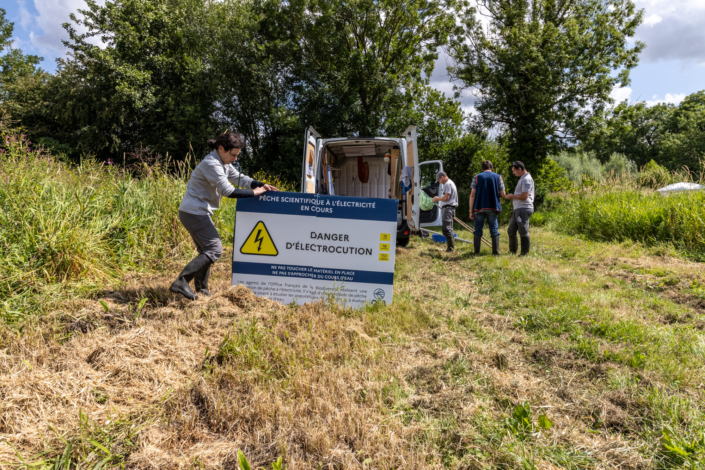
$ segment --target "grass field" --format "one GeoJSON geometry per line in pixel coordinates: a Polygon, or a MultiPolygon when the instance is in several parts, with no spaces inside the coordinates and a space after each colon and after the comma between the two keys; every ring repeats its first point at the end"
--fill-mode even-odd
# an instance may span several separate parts
{"type": "Polygon", "coordinates": [[[237,450],[242,450],[252,466],[270,469],[280,456],[290,469],[345,468],[704,468],[705,460],[704,383],[705,274],[701,265],[683,259],[672,247],[590,242],[535,228],[531,257],[517,258],[506,254],[506,238],[502,235],[502,257],[471,256],[471,245],[459,244],[458,252],[447,257],[440,245],[417,238],[397,253],[394,305],[373,305],[360,311],[344,310],[326,302],[296,308],[256,298],[243,287],[229,288],[228,262],[216,264],[214,297],[189,303],[168,293],[168,284],[190,253],[168,260],[153,273],[127,273],[121,282],[93,296],[71,295],[54,312],[21,323],[5,324],[0,329],[0,453],[0,468],[53,468],[88,468],[125,466],[129,468],[237,468],[237,450]]]}

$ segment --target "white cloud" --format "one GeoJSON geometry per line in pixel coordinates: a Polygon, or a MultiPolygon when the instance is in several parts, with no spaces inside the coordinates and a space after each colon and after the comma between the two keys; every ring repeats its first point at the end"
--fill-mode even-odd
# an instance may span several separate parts
{"type": "MultiPolygon", "coordinates": [[[[447,68],[451,63],[448,55],[442,49],[438,49],[439,57],[435,64],[434,70],[429,80],[429,85],[443,93],[448,97],[454,97],[455,94],[454,85],[459,84],[450,81],[450,78],[447,72],[447,68]]],[[[476,112],[474,105],[477,98],[470,90],[463,90],[457,99],[460,103],[463,113],[468,116],[476,112]]]]}
{"type": "MultiPolygon", "coordinates": [[[[71,22],[69,15],[72,13],[77,13],[79,9],[86,9],[87,6],[84,0],[34,0],[34,6],[38,13],[33,19],[34,27],[30,33],[30,39],[32,44],[38,49],[43,52],[53,52],[63,53],[67,50],[61,41],[68,40],[68,35],[62,26],[63,23],[71,22]]],[[[99,44],[101,40],[94,38],[94,43],[99,44]]],[[[104,4],[104,0],[100,0],[98,4],[104,4]]],[[[80,32],[86,28],[76,28],[80,32]]]]}
{"type": "Polygon", "coordinates": [[[685,62],[705,63],[705,1],[701,0],[634,0],[637,8],[644,9],[645,22],[636,30],[635,39],[645,42],[647,46],[641,56],[642,61],[651,62],[666,60],[679,59],[685,62]]]}
{"type": "Polygon", "coordinates": [[[670,93],[666,93],[664,99],[658,99],[658,95],[653,95],[651,100],[645,100],[647,106],[653,106],[659,104],[672,104],[677,105],[681,103],[685,99],[686,95],[685,93],[678,93],[674,94],[670,93]]]}
{"type": "Polygon", "coordinates": [[[22,0],[18,0],[19,9],[20,23],[23,29],[27,30],[33,22],[34,18],[32,14],[27,10],[25,2],[22,0]]]}
{"type": "MultiPolygon", "coordinates": [[[[685,99],[687,93],[666,93],[663,99],[659,99],[658,95],[653,95],[651,100],[643,100],[648,106],[652,106],[665,103],[677,105],[685,99]]],[[[633,91],[631,87],[622,87],[616,86],[610,94],[610,97],[615,100],[615,105],[626,100],[629,101],[633,91]]],[[[637,97],[637,101],[640,101],[637,97]]]]}
{"type": "Polygon", "coordinates": [[[628,100],[631,95],[633,90],[629,87],[620,87],[618,86],[614,88],[610,94],[610,97],[616,102],[614,103],[619,103],[625,100],[628,100]]]}
{"type": "Polygon", "coordinates": [[[648,26],[652,26],[661,22],[662,21],[662,17],[657,14],[653,14],[648,17],[645,18],[643,24],[647,25],[648,26]]]}

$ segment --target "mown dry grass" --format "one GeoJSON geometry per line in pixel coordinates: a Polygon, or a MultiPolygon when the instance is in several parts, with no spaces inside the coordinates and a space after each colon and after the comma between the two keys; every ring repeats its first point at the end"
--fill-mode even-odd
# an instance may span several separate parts
{"type": "Polygon", "coordinates": [[[398,251],[394,305],[374,305],[360,311],[344,310],[326,302],[298,307],[256,298],[244,287],[229,288],[228,262],[218,263],[213,297],[190,303],[168,294],[169,277],[135,274],[116,291],[106,292],[97,299],[74,299],[60,312],[19,329],[3,328],[0,339],[0,462],[22,464],[13,448],[29,463],[44,460],[53,464],[68,455],[89,469],[102,460],[132,468],[237,468],[236,451],[241,448],[254,467],[266,467],[282,455],[288,468],[459,468],[702,468],[703,394],[702,267],[673,256],[668,250],[585,242],[537,230],[530,258],[471,256],[468,245],[447,257],[438,245],[418,239],[398,251]],[[528,410],[528,421],[518,420],[517,409],[528,410]],[[545,415],[553,426],[539,426],[539,415],[545,415]],[[141,298],[149,301],[137,311],[141,298]]]}

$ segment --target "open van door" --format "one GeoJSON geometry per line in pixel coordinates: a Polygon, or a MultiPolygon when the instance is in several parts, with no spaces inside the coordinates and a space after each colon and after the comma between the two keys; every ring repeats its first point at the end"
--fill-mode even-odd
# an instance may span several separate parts
{"type": "MultiPolygon", "coordinates": [[[[442,161],[438,160],[433,161],[423,162],[419,164],[420,180],[420,190],[427,194],[429,197],[442,196],[441,191],[441,184],[435,179],[438,172],[443,171],[443,166],[442,161]]],[[[420,226],[442,226],[442,215],[437,203],[433,207],[430,211],[420,211],[420,226]]]]}
{"type": "Polygon", "coordinates": [[[411,179],[412,183],[412,187],[407,195],[406,214],[407,222],[410,228],[415,231],[419,230],[419,220],[420,214],[419,205],[420,191],[419,187],[418,160],[418,151],[416,126],[409,126],[404,132],[403,136],[406,142],[405,163],[404,167],[411,167],[412,175],[411,179]]]}
{"type": "Polygon", "coordinates": [[[306,130],[305,134],[302,173],[301,193],[315,193],[316,185],[316,161],[317,141],[321,136],[310,125],[306,130]]]}

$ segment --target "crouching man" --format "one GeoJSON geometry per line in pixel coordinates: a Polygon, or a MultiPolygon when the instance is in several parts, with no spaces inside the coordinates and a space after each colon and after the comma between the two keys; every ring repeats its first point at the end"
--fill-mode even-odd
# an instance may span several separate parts
{"type": "Polygon", "coordinates": [[[534,182],[530,174],[526,171],[525,166],[521,161],[516,161],[512,163],[512,172],[519,180],[515,189],[514,194],[508,194],[504,197],[513,201],[513,213],[508,227],[509,245],[509,251],[515,255],[518,249],[517,236],[518,231],[521,241],[521,249],[520,256],[528,255],[530,248],[529,225],[529,220],[534,211],[534,182]]]}

